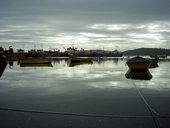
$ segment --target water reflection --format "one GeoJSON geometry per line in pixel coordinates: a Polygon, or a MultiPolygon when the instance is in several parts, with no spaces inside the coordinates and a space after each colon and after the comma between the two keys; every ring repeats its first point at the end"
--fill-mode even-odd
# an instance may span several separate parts
{"type": "Polygon", "coordinates": [[[106,61],[113,61],[113,63],[118,64],[119,58],[115,58],[103,57],[97,57],[92,59],[94,60],[92,61],[99,63],[97,64],[101,64],[105,62],[106,61]]]}
{"type": "Polygon", "coordinates": [[[73,67],[79,65],[89,64],[93,64],[93,62],[69,62],[69,67],[73,67]]]}
{"type": "Polygon", "coordinates": [[[14,64],[14,61],[8,61],[8,62],[11,68],[14,64]]]}
{"type": "Polygon", "coordinates": [[[1,77],[7,65],[7,63],[5,59],[1,54],[0,57],[0,77],[1,77]]]}
{"type": "Polygon", "coordinates": [[[150,68],[158,68],[159,67],[158,62],[154,62],[154,60],[149,67],[150,68]]]}
{"type": "Polygon", "coordinates": [[[126,78],[130,79],[143,80],[148,80],[152,79],[152,76],[150,72],[148,71],[150,70],[131,70],[129,69],[126,74],[125,73],[126,78]]]}
{"type": "Polygon", "coordinates": [[[126,63],[128,65],[129,69],[126,73],[126,75],[125,73],[126,78],[130,79],[143,80],[148,80],[152,79],[152,76],[150,72],[149,73],[149,68],[154,68],[158,67],[158,59],[147,59],[139,56],[135,56],[137,57],[134,57],[130,59],[127,60],[126,63]]]}
{"type": "Polygon", "coordinates": [[[6,86],[14,85],[19,86],[17,85],[25,86],[29,85],[30,87],[30,81],[32,82],[32,86],[43,86],[41,85],[47,86],[53,88],[53,85],[54,87],[56,83],[63,85],[67,85],[71,80],[73,84],[77,82],[79,82],[76,84],[84,83],[86,87],[88,86],[92,88],[98,88],[102,89],[107,88],[111,89],[114,88],[132,88],[131,84],[126,83],[130,80],[127,79],[129,74],[131,78],[138,79],[139,81],[137,84],[141,87],[147,87],[143,85],[148,85],[147,88],[151,88],[158,89],[163,87],[170,88],[168,84],[170,81],[169,79],[170,77],[169,73],[167,69],[169,68],[169,62],[161,62],[159,68],[149,69],[150,71],[141,72],[129,71],[127,73],[127,66],[125,66],[125,61],[127,60],[122,60],[118,59],[118,61],[113,59],[108,60],[104,60],[100,63],[96,62],[98,61],[93,61],[93,64],[82,63],[78,63],[70,64],[69,66],[68,60],[64,58],[65,59],[56,59],[52,60],[52,65],[37,64],[21,65],[21,64],[17,62],[13,62],[13,69],[7,68],[5,73],[3,79],[0,84],[6,84],[6,86]],[[150,81],[145,82],[139,80],[150,80],[150,81]],[[4,83],[2,83],[8,80],[8,84],[4,83]],[[20,68],[22,67],[30,67],[28,68],[20,68]],[[126,72],[126,76],[125,78],[125,74],[126,72]]]}
{"type": "Polygon", "coordinates": [[[116,59],[113,59],[113,63],[118,64],[119,59],[118,58],[114,58],[116,59]]]}
{"type": "MultiPolygon", "coordinates": [[[[142,93],[152,107],[158,111],[162,115],[169,115],[170,113],[169,107],[170,89],[170,74],[168,70],[170,66],[169,62],[164,62],[160,63],[159,68],[149,69],[153,77],[151,80],[132,80],[126,79],[124,75],[127,70],[125,64],[125,60],[118,60],[116,64],[114,60],[109,60],[103,61],[100,65],[97,61],[93,61],[93,64],[81,64],[78,66],[69,67],[67,59],[60,60],[52,61],[53,67],[44,67],[33,65],[29,68],[22,68],[15,61],[13,64],[13,69],[11,69],[7,66],[3,75],[3,77],[0,81],[0,100],[1,106],[12,108],[18,108],[23,109],[43,111],[66,112],[78,113],[93,114],[118,115],[126,115],[147,116],[149,113],[146,107],[139,97],[139,96],[134,87],[133,82],[139,89],[140,87],[142,93]]],[[[117,119],[112,119],[108,122],[104,119],[95,118],[91,119],[79,117],[76,120],[72,117],[45,115],[10,113],[0,112],[2,122],[1,120],[0,126],[8,124],[15,127],[21,126],[17,124],[23,124],[23,127],[28,126],[36,127],[34,126],[46,127],[49,123],[54,125],[58,121],[62,120],[62,125],[55,127],[63,127],[64,124],[68,124],[69,121],[76,123],[82,120],[82,126],[87,127],[86,123],[90,126],[95,123],[97,128],[100,125],[107,128],[109,124],[121,123],[122,119],[116,120],[117,119]],[[39,126],[35,124],[39,122],[39,126]],[[83,123],[85,119],[87,122],[83,123]],[[97,123],[96,120],[100,120],[97,123]],[[68,122],[66,120],[67,117],[68,122]]],[[[133,124],[137,125],[137,120],[125,119],[124,128],[126,124],[133,124]]],[[[149,121],[153,124],[149,119],[139,121],[142,125],[146,123],[146,127],[153,127],[151,125],[147,126],[149,121]]],[[[161,125],[165,124],[159,121],[158,121],[161,125]]],[[[167,125],[169,122],[166,119],[167,125]]]]}
{"type": "Polygon", "coordinates": [[[20,64],[20,67],[53,67],[53,65],[51,64],[20,64]]]}
{"type": "Polygon", "coordinates": [[[66,64],[68,62],[68,58],[62,57],[60,58],[53,58],[52,61],[54,65],[57,64],[59,64],[64,61],[66,64]]]}

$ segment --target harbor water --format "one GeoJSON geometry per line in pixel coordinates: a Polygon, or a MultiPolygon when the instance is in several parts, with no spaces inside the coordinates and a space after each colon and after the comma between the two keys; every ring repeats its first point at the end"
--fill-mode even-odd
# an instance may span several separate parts
{"type": "Polygon", "coordinates": [[[3,128],[68,128],[123,128],[128,127],[143,128],[154,128],[155,126],[162,128],[166,128],[170,127],[170,83],[170,75],[169,71],[170,67],[170,62],[166,61],[159,62],[159,67],[150,69],[149,70],[152,75],[151,80],[136,80],[128,79],[124,76],[128,70],[126,63],[125,65],[126,60],[120,59],[99,60],[93,61],[93,64],[86,64],[80,63],[71,65],[66,59],[56,59],[52,61],[52,66],[44,65],[46,66],[25,66],[21,67],[18,61],[9,62],[0,79],[0,127],[3,128]],[[158,114],[167,117],[165,118],[157,118],[157,115],[153,111],[157,112],[158,114]],[[153,110],[152,116],[147,105],[149,105],[153,110]],[[3,108],[8,108],[4,110],[3,108]]]}

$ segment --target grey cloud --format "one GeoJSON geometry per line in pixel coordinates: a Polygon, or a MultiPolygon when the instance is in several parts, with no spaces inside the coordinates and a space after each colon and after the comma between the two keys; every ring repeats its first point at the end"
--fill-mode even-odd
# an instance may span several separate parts
{"type": "Polygon", "coordinates": [[[77,46],[92,49],[95,44],[96,48],[100,48],[107,43],[107,49],[111,49],[115,48],[126,49],[129,47],[129,43],[132,48],[141,47],[145,45],[148,47],[170,47],[169,41],[170,25],[169,21],[170,21],[169,13],[170,11],[170,2],[167,0],[121,0],[0,0],[0,45],[4,45],[6,46],[12,42],[16,47],[20,47],[20,44],[25,44],[31,47],[35,44],[43,44],[47,47],[55,45],[59,47],[61,45],[65,45],[69,46],[74,40],[77,46]]]}
{"type": "MultiPolygon", "coordinates": [[[[169,19],[170,3],[168,0],[162,0],[164,1],[156,0],[125,0],[127,1],[121,0],[47,0],[14,0],[16,1],[10,0],[6,0],[1,2],[1,10],[7,13],[8,11],[8,15],[13,16],[33,16],[44,16],[44,19],[45,18],[49,16],[57,16],[58,18],[69,19],[74,19],[82,21],[86,19],[86,21],[87,21],[91,20],[96,22],[97,20],[99,21],[106,22],[117,21],[121,22],[125,21],[128,22],[152,20],[153,19],[158,20],[165,19],[169,19]]],[[[2,15],[5,16],[7,15],[2,15]]]]}

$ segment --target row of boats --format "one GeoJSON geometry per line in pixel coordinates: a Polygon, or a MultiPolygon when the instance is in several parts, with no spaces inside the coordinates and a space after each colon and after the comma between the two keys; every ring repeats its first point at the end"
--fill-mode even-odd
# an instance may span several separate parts
{"type": "MultiPolygon", "coordinates": [[[[131,70],[145,70],[145,69],[158,67],[158,59],[148,59],[137,56],[137,57],[132,58],[128,60],[127,61],[126,63],[131,70]]],[[[26,58],[28,59],[24,59],[19,62],[22,64],[51,64],[51,59],[47,59],[37,58],[39,59],[35,58],[37,59],[30,58],[26,58]]],[[[70,56],[69,59],[70,63],[83,62],[92,63],[92,58],[81,58],[73,56],[70,56]]]]}
{"type": "MultiPolygon", "coordinates": [[[[19,62],[21,67],[30,66],[35,66],[37,65],[42,66],[40,65],[45,66],[52,66],[52,61],[51,59],[43,58],[28,58],[26,59],[20,60],[20,62],[19,62]]],[[[82,64],[84,63],[91,64],[93,63],[91,58],[80,58],[72,56],[70,56],[69,59],[70,66],[73,66],[75,63],[82,64]]]]}
{"type": "MultiPolygon", "coordinates": [[[[146,79],[151,79],[152,77],[148,69],[150,68],[154,68],[158,67],[158,58],[152,59],[148,59],[141,57],[137,56],[127,60],[126,63],[128,65],[129,69],[125,75],[128,78],[140,79],[144,77],[146,77],[146,79]]],[[[52,67],[52,61],[51,59],[43,58],[26,58],[19,61],[21,67],[25,67],[38,66],[52,67]]],[[[69,58],[69,60],[70,66],[74,66],[76,64],[82,64],[86,63],[87,64],[91,64],[93,63],[92,58],[82,58],[71,55],[69,58]]],[[[0,55],[0,61],[2,64],[0,65],[5,65],[7,64],[3,55],[0,55]]],[[[2,70],[1,72],[5,71],[3,70],[5,69],[1,67],[0,71],[1,70],[2,70]]]]}
{"type": "MultiPolygon", "coordinates": [[[[145,69],[158,67],[158,60],[159,60],[158,58],[152,59],[148,59],[141,57],[138,56],[127,60],[127,62],[126,63],[131,70],[145,70],[145,69]]],[[[51,64],[52,59],[51,61],[51,59],[43,58],[24,58],[26,59],[22,59],[18,62],[21,62],[19,63],[23,65],[25,64],[29,65],[30,64],[51,64]]],[[[74,56],[70,56],[69,59],[70,63],[82,62],[93,63],[92,58],[82,58],[74,56]]],[[[1,54],[1,61],[3,57],[2,56],[1,54]]]]}

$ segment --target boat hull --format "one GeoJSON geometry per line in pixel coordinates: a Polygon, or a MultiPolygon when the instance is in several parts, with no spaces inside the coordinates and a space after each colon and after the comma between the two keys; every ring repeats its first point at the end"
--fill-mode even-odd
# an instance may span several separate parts
{"type": "Polygon", "coordinates": [[[51,60],[41,59],[27,59],[29,60],[25,59],[27,60],[21,60],[21,62],[19,63],[24,64],[51,64],[51,60]]]}
{"type": "Polygon", "coordinates": [[[2,57],[4,56],[0,54],[0,77],[1,77],[7,65],[7,63],[4,57],[2,57]]]}
{"type": "Polygon", "coordinates": [[[159,67],[159,66],[157,62],[151,62],[150,66],[148,67],[151,68],[155,68],[159,67]]]}
{"type": "Polygon", "coordinates": [[[45,64],[40,63],[42,64],[37,63],[39,64],[20,64],[20,67],[52,67],[52,64],[47,64],[49,63],[45,64]]]}
{"type": "Polygon", "coordinates": [[[158,59],[150,59],[151,64],[150,64],[149,68],[155,68],[159,67],[158,63],[158,59]]]}
{"type": "Polygon", "coordinates": [[[142,69],[140,70],[148,69],[151,64],[151,62],[126,62],[126,63],[131,70],[135,70],[142,69]]]}
{"type": "Polygon", "coordinates": [[[80,62],[91,62],[92,64],[92,59],[90,58],[76,58],[78,57],[72,58],[71,57],[69,58],[71,63],[80,62]]]}

